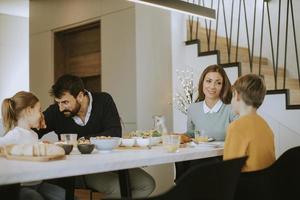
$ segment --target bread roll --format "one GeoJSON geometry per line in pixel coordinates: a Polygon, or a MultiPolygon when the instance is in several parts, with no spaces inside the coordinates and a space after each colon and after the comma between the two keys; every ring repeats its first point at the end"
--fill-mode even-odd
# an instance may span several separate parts
{"type": "Polygon", "coordinates": [[[60,155],[64,155],[65,153],[64,149],[63,148],[53,144],[46,144],[46,154],[47,156],[60,155]]]}
{"type": "Polygon", "coordinates": [[[12,155],[20,156],[24,155],[31,156],[33,155],[33,146],[31,145],[19,144],[21,145],[10,145],[6,148],[7,152],[8,153],[12,155]]]}
{"type": "Polygon", "coordinates": [[[21,148],[23,152],[22,152],[24,156],[30,156],[34,155],[33,152],[34,154],[33,149],[34,149],[33,145],[23,145],[23,147],[21,148]]]}
{"type": "Polygon", "coordinates": [[[25,144],[13,145],[6,149],[7,151],[10,155],[21,156],[55,156],[64,155],[65,153],[63,149],[63,148],[53,144],[49,144],[38,143],[34,144],[25,144]]]}
{"type": "Polygon", "coordinates": [[[39,144],[38,148],[39,146],[40,155],[47,155],[46,150],[46,145],[40,144],[39,144]]]}

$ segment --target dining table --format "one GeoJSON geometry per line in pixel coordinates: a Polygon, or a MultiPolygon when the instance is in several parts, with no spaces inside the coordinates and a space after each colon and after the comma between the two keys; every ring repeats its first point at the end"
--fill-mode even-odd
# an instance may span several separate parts
{"type": "Polygon", "coordinates": [[[103,152],[95,150],[90,154],[80,154],[76,147],[65,159],[42,162],[31,161],[9,160],[4,157],[0,157],[0,188],[9,185],[40,180],[44,180],[78,176],[96,173],[115,171],[119,171],[119,178],[122,199],[131,199],[130,183],[128,169],[171,163],[215,157],[223,156],[223,145],[219,141],[219,145],[211,146],[204,146],[198,145],[190,146],[186,145],[178,150],[177,152],[171,153],[167,152],[163,145],[152,146],[151,148],[132,148],[120,147],[108,152],[103,152]]]}

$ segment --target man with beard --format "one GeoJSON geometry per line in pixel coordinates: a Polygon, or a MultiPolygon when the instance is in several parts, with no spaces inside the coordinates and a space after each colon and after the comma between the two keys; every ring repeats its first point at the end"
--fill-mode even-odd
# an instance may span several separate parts
{"type": "MultiPolygon", "coordinates": [[[[46,133],[53,131],[59,135],[63,133],[77,133],[79,137],[83,137],[88,138],[92,136],[102,136],[121,137],[122,135],[120,119],[116,106],[111,96],[107,92],[95,93],[85,90],[83,82],[79,77],[71,75],[62,75],[52,87],[50,93],[54,98],[56,103],[48,107],[44,112],[44,114],[46,128],[38,130],[40,136],[46,133]]],[[[105,194],[105,198],[120,198],[120,192],[118,174],[113,172],[106,173],[87,175],[85,177],[86,184],[90,187],[105,194]]],[[[131,181],[132,196],[135,198],[143,198],[149,196],[153,191],[155,187],[154,179],[142,169],[131,169],[129,170],[131,181]]]]}
{"type": "Polygon", "coordinates": [[[46,128],[39,131],[41,134],[53,131],[59,135],[63,133],[77,133],[79,137],[83,137],[88,138],[92,136],[102,136],[121,137],[121,129],[120,118],[115,104],[111,96],[107,93],[92,93],[84,89],[84,85],[81,79],[78,77],[70,75],[63,75],[55,83],[50,91],[51,96],[53,96],[56,103],[49,106],[44,113],[46,128]]]}

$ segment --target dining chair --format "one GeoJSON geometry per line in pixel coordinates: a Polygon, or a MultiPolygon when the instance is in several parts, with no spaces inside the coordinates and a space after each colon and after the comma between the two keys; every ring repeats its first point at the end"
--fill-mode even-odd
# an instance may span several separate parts
{"type": "Polygon", "coordinates": [[[158,196],[147,198],[142,198],[149,200],[233,200],[235,192],[236,187],[242,166],[243,166],[247,158],[242,156],[241,158],[231,159],[233,160],[220,161],[213,163],[202,164],[196,165],[192,167],[183,175],[177,181],[175,186],[168,191],[158,196]]]}
{"type": "Polygon", "coordinates": [[[265,169],[260,170],[251,172],[245,172],[241,173],[236,192],[235,200],[254,200],[271,200],[296,199],[300,199],[300,146],[289,149],[285,152],[269,167],[265,169]]]}

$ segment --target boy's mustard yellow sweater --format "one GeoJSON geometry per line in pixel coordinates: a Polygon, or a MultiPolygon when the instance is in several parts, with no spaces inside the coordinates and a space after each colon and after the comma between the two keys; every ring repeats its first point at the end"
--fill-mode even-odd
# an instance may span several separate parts
{"type": "Polygon", "coordinates": [[[225,142],[223,159],[225,160],[243,156],[249,156],[242,170],[243,172],[260,170],[269,166],[275,161],[275,155],[274,138],[273,133],[271,129],[263,118],[256,114],[251,114],[240,117],[238,120],[233,121],[228,127],[225,142]]]}

